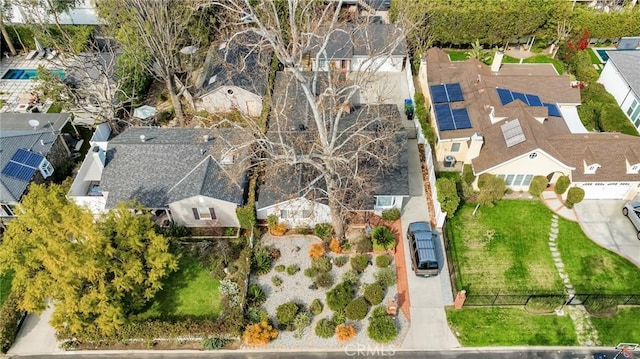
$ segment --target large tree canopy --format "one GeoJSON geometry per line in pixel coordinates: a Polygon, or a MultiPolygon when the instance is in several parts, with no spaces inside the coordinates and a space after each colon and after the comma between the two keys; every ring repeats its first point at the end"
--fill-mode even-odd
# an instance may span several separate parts
{"type": "Polygon", "coordinates": [[[30,312],[40,312],[46,308],[48,298],[56,304],[51,323],[58,331],[68,334],[87,332],[109,334],[115,332],[127,319],[129,315],[138,312],[162,287],[162,279],[171,271],[177,269],[177,259],[170,253],[167,239],[156,233],[149,217],[132,212],[125,203],[107,214],[96,223],[91,212],[67,201],[64,187],[53,184],[49,186],[41,185],[31,185],[19,208],[19,217],[9,223],[0,250],[0,271],[13,270],[15,274],[11,289],[24,295],[19,307],[30,312]]]}

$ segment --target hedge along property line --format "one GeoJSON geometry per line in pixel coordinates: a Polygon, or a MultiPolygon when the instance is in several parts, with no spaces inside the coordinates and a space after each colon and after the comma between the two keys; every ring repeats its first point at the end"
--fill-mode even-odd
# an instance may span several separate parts
{"type": "Polygon", "coordinates": [[[18,328],[23,312],[17,307],[20,300],[20,296],[12,292],[11,292],[0,310],[0,351],[5,354],[10,348],[16,339],[18,328]]]}
{"type": "Polygon", "coordinates": [[[428,141],[432,148],[435,147],[435,143],[436,141],[434,129],[430,126],[429,115],[425,103],[426,100],[423,94],[417,91],[414,96],[414,100],[416,108],[415,115],[417,116],[422,129],[422,133],[426,140],[428,141]]]}

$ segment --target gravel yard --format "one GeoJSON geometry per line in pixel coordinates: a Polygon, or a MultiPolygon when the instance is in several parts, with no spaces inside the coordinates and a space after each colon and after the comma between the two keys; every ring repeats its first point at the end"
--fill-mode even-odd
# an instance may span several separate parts
{"type": "MultiPolygon", "coordinates": [[[[313,317],[311,326],[306,328],[301,339],[295,339],[294,332],[280,331],[278,337],[265,347],[273,349],[320,348],[318,347],[336,349],[353,347],[355,345],[367,345],[371,347],[384,346],[370,339],[367,334],[368,319],[373,310],[371,306],[366,318],[360,321],[347,320],[345,324],[350,324],[354,326],[357,333],[355,337],[347,342],[339,342],[335,336],[328,339],[318,338],[315,333],[315,324],[322,318],[332,319],[333,311],[327,306],[326,299],[327,288],[310,289],[314,280],[304,275],[304,270],[312,265],[308,253],[312,244],[322,242],[319,238],[314,236],[294,235],[282,237],[275,237],[265,233],[261,240],[261,244],[265,246],[274,246],[280,250],[281,256],[273,265],[298,265],[300,269],[296,274],[290,275],[286,272],[277,272],[273,269],[264,276],[251,276],[250,282],[258,284],[266,294],[267,298],[262,307],[267,310],[271,319],[275,322],[276,307],[291,300],[308,308],[314,299],[318,299],[325,305],[322,313],[313,317]],[[278,276],[282,281],[282,286],[276,287],[272,282],[273,276],[278,276]]],[[[395,320],[398,328],[398,336],[394,342],[383,344],[386,348],[396,347],[400,346],[409,328],[409,322],[399,309],[395,320]]],[[[374,264],[368,266],[360,277],[359,288],[356,297],[362,296],[363,284],[375,283],[374,274],[378,269],[374,264]]],[[[334,278],[334,285],[341,282],[343,274],[351,269],[351,265],[348,263],[341,267],[333,266],[331,273],[334,278]]],[[[380,305],[385,305],[389,299],[396,297],[397,293],[397,284],[387,288],[385,298],[380,305]]],[[[345,254],[326,253],[327,257],[334,258],[345,254]]],[[[375,263],[376,255],[372,255],[372,263],[375,263]]],[[[390,267],[395,268],[395,262],[390,267]]]]}

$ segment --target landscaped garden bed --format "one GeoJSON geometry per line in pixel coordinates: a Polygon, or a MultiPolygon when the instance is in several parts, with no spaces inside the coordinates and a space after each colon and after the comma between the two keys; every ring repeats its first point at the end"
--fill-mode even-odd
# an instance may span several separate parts
{"type": "MultiPolygon", "coordinates": [[[[382,329],[373,334],[374,338],[380,332],[384,333],[387,323],[396,328],[397,334],[385,344],[399,346],[409,327],[408,321],[399,310],[395,318],[389,317],[384,306],[397,296],[396,276],[392,256],[385,254],[334,253],[329,250],[337,248],[330,241],[324,242],[315,236],[294,235],[281,237],[265,234],[259,244],[267,249],[257,251],[268,254],[273,261],[265,269],[255,268],[261,264],[255,263],[250,281],[250,287],[259,287],[264,296],[259,300],[259,306],[248,309],[247,317],[258,316],[257,323],[268,319],[268,328],[262,331],[268,335],[270,329],[278,332],[266,342],[268,348],[338,348],[347,345],[381,345],[369,336],[369,328],[371,321],[379,324],[382,329]]],[[[254,296],[250,293],[248,297],[249,304],[254,296]]],[[[383,333],[382,340],[387,340],[383,333]]]]}

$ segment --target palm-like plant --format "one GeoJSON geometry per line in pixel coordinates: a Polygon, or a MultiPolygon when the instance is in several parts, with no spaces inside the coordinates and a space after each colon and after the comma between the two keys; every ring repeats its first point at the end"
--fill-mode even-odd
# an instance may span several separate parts
{"type": "Polygon", "coordinates": [[[482,45],[480,44],[478,39],[476,39],[475,42],[471,43],[472,48],[468,51],[466,52],[467,58],[473,58],[478,60],[482,62],[487,62],[490,58],[490,57],[485,51],[482,45]]]}

